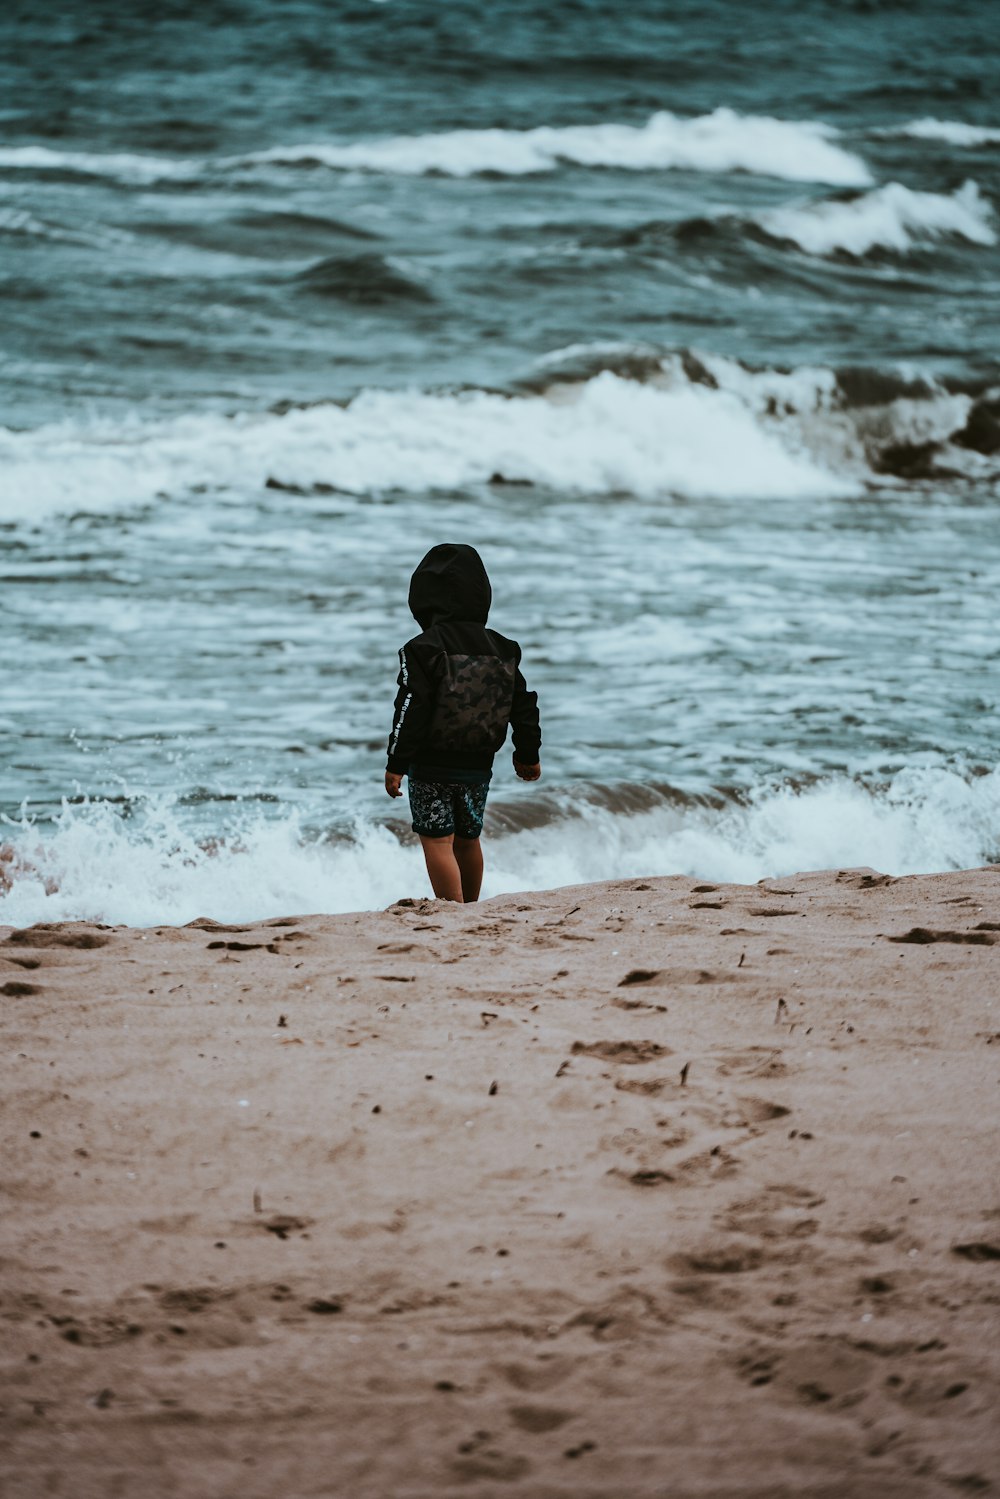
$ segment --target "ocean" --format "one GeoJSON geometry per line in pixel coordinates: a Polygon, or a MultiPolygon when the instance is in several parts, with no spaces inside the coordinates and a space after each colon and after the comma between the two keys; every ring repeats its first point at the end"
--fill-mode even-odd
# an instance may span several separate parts
{"type": "Polygon", "coordinates": [[[786,2],[564,3],[167,1],[154,9],[79,1],[4,8],[0,27],[0,924],[77,918],[139,924],[372,908],[428,888],[407,819],[381,786],[399,648],[416,629],[405,608],[409,572],[435,541],[466,541],[480,549],[494,583],[493,625],[518,639],[542,708],[544,780],[522,786],[500,755],[487,817],[487,893],[674,872],[722,882],[864,863],[896,875],[1000,862],[1000,348],[1000,35],[979,4],[786,2]]]}

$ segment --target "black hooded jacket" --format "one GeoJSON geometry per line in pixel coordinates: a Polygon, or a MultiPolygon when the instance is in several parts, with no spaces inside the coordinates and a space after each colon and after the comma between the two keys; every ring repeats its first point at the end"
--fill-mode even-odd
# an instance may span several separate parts
{"type": "Polygon", "coordinates": [[[512,725],[515,757],[524,765],[538,762],[541,737],[536,694],[527,690],[520,668],[520,645],[485,627],[493,594],[484,566],[473,546],[441,543],[429,551],[412,575],[408,603],[422,631],[399,652],[400,665],[392,728],[388,744],[388,770],[400,774],[422,770],[489,770],[512,725]]]}

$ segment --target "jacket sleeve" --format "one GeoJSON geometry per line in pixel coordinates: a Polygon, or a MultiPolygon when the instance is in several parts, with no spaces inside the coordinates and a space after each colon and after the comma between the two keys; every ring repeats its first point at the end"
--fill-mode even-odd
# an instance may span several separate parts
{"type": "Polygon", "coordinates": [[[425,664],[411,643],[399,651],[400,670],[397,680],[398,689],[395,700],[392,726],[387,747],[387,770],[404,775],[421,748],[434,706],[434,692],[425,664]]]}
{"type": "Polygon", "coordinates": [[[521,653],[519,648],[518,653],[513,699],[510,715],[510,721],[513,732],[514,754],[519,763],[526,765],[538,764],[541,738],[537,693],[528,690],[520,668],[521,653]]]}

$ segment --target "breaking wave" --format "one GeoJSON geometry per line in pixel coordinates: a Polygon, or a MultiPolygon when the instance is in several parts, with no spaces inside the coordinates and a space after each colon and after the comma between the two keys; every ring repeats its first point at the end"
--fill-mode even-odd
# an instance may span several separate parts
{"type": "Polygon", "coordinates": [[[639,498],[812,499],[853,495],[878,479],[995,474],[994,454],[1000,449],[1000,406],[984,379],[981,397],[908,373],[850,368],[753,369],[720,355],[666,352],[645,346],[583,343],[545,356],[515,392],[368,390],[349,401],[224,415],[208,413],[155,421],[119,420],[70,421],[22,431],[0,429],[0,524],[38,524],[50,515],[123,511],[198,491],[378,494],[467,490],[485,485],[528,484],[566,495],[631,495],[639,498]],[[947,467],[938,473],[932,460],[946,449],[947,467]]]}
{"type": "MultiPolygon", "coordinates": [[[[1000,770],[972,778],[943,767],[901,770],[889,784],[874,789],[846,779],[833,779],[799,790],[784,787],[763,789],[740,803],[709,807],[666,796],[653,808],[625,814],[574,796],[544,825],[490,836],[485,896],[621,878],[682,874],[710,880],[746,883],[805,870],[870,865],[892,875],[974,867],[1000,859],[1000,770]]],[[[404,896],[427,893],[420,848],[402,844],[385,825],[358,823],[351,836],[333,840],[304,838],[296,819],[255,823],[230,839],[205,845],[180,823],[170,802],[152,800],[126,822],[107,803],[65,808],[52,831],[21,827],[0,854],[0,924],[22,926],[38,921],[78,919],[135,925],[180,924],[202,915],[225,921],[378,908],[404,896]]]]}
{"type": "Polygon", "coordinates": [[[839,252],[861,257],[876,249],[905,253],[920,244],[949,235],[982,246],[995,246],[997,238],[992,207],[981,193],[977,183],[969,180],[951,195],[912,190],[898,183],[891,183],[857,197],[840,201],[825,201],[779,208],[757,216],[754,221],[775,239],[791,241],[811,255],[827,255],[839,252]]]}
{"type": "Polygon", "coordinates": [[[38,145],[0,148],[0,168],[41,172],[54,172],[107,177],[135,184],[151,183],[165,179],[185,180],[197,176],[202,164],[195,161],[137,155],[133,153],[109,153],[66,151],[38,145]]]}
{"type": "Polygon", "coordinates": [[[276,148],[245,158],[249,161],[291,163],[313,162],[334,168],[412,175],[438,173],[459,177],[485,173],[517,175],[551,171],[563,164],[644,171],[683,169],[707,172],[745,171],[799,181],[823,182],[838,185],[865,185],[872,180],[865,163],[833,142],[837,131],[821,122],[787,121],[765,116],[743,116],[721,107],[708,115],[685,119],[666,111],[657,112],[642,127],[615,123],[516,130],[458,130],[423,136],[400,136],[343,145],[326,144],[276,148]]]}
{"type": "Polygon", "coordinates": [[[189,179],[213,173],[274,166],[317,165],[337,170],[416,176],[434,174],[461,177],[485,174],[513,176],[550,172],[564,165],[637,171],[690,170],[713,173],[741,171],[786,179],[843,186],[867,186],[872,180],[864,161],[836,143],[837,129],[818,121],[787,121],[767,116],[742,115],[722,107],[708,115],[684,118],[662,110],[640,125],[613,123],[521,129],[460,129],[431,134],[376,138],[363,141],[279,146],[239,156],[201,160],[65,151],[35,145],[0,149],[0,168],[102,175],[136,184],[189,179]]]}
{"type": "Polygon", "coordinates": [[[51,513],[123,510],[202,486],[222,488],[331,489],[354,493],[451,489],[498,481],[533,483],[563,492],[609,494],[806,498],[854,492],[856,482],[828,471],[776,423],[764,421],[761,389],[746,375],[731,388],[689,380],[676,360],[661,362],[658,383],[641,384],[606,370],[581,383],[563,383],[536,395],[504,395],[478,390],[453,393],[366,391],[344,406],[331,403],[276,412],[188,416],[160,422],[114,421],[57,424],[24,432],[0,431],[0,521],[38,522],[51,513]]]}
{"type": "Polygon", "coordinates": [[[960,122],[944,121],[929,117],[912,121],[900,127],[891,127],[879,133],[886,134],[899,134],[918,139],[937,140],[961,147],[975,147],[988,144],[1000,143],[1000,128],[975,126],[960,122]]]}

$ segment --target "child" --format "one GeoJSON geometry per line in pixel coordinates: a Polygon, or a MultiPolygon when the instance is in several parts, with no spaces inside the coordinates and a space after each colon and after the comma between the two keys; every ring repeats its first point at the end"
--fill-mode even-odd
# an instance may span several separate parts
{"type": "Polygon", "coordinates": [[[523,781],[540,779],[539,751],[541,738],[536,693],[528,691],[520,670],[520,645],[485,627],[493,594],[484,566],[473,546],[441,543],[428,552],[412,576],[407,602],[422,631],[399,652],[400,668],[384,783],[390,797],[400,797],[402,777],[407,774],[413,829],[420,837],[435,897],[458,902],[475,902],[480,892],[483,869],[480,835],[494,756],[506,739],[508,724],[513,727],[514,769],[523,781]]]}

